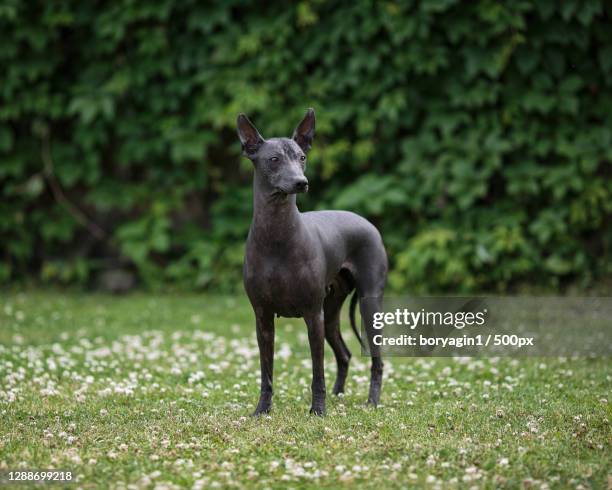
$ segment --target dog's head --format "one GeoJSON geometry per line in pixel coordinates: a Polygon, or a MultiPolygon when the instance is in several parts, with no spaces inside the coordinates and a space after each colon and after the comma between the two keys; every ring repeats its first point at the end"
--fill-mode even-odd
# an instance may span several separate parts
{"type": "Polygon", "coordinates": [[[311,146],[315,131],[315,114],[311,107],[296,128],[291,138],[276,138],[264,139],[255,127],[243,113],[239,115],[237,121],[238,134],[242,145],[242,153],[253,162],[257,174],[271,191],[286,194],[293,194],[308,191],[308,181],[304,174],[306,162],[306,154],[311,146]]]}

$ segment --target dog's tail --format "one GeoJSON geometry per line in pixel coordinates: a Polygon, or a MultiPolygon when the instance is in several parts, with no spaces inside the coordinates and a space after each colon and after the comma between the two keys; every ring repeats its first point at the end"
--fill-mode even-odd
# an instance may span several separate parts
{"type": "Polygon", "coordinates": [[[350,301],[349,311],[349,315],[351,326],[362,348],[365,349],[362,339],[357,328],[355,318],[355,314],[356,306],[358,302],[358,296],[357,291],[355,291],[350,301]]]}

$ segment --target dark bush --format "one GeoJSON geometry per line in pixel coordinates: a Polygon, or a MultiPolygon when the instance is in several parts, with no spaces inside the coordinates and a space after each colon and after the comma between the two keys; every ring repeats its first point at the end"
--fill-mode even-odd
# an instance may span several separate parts
{"type": "Polygon", "coordinates": [[[102,2],[4,0],[0,6],[0,188],[1,278],[14,280],[35,275],[46,282],[85,283],[108,269],[134,269],[143,284],[230,289],[239,284],[243,245],[251,215],[250,163],[241,159],[234,127],[237,112],[246,111],[264,135],[289,135],[307,107],[316,107],[318,131],[307,172],[312,191],[300,201],[302,209],[335,207],[353,210],[370,218],[382,230],[392,262],[390,282],[394,289],[420,292],[502,290],[526,283],[556,288],[565,284],[584,286],[612,271],[610,252],[612,129],[612,6],[602,1],[437,1],[260,2],[173,0],[102,2]]]}

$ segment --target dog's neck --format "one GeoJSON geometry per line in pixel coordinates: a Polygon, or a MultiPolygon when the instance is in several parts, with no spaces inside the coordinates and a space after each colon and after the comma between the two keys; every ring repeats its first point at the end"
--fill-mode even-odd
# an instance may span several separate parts
{"type": "Polygon", "coordinates": [[[300,213],[297,207],[295,194],[284,194],[276,193],[262,182],[255,173],[253,188],[253,218],[251,226],[251,232],[258,245],[277,247],[284,244],[289,247],[292,241],[297,238],[298,233],[301,229],[301,220],[300,213]]]}

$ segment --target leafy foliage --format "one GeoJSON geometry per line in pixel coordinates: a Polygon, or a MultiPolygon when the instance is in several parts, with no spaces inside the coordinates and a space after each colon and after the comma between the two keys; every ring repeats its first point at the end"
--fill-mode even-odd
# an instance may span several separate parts
{"type": "Polygon", "coordinates": [[[338,207],[366,214],[382,231],[392,261],[391,287],[414,291],[462,291],[510,288],[523,282],[555,287],[573,282],[582,286],[610,272],[612,123],[612,8],[601,0],[464,2],[453,0],[389,2],[203,2],[188,0],[121,1],[108,3],[6,0],[0,7],[0,188],[1,278],[14,279],[37,273],[47,281],[86,282],[98,272],[117,265],[134,267],[145,285],[173,284],[230,290],[239,283],[243,244],[251,217],[250,163],[240,160],[234,125],[237,112],[247,112],[265,136],[289,134],[308,106],[317,108],[317,137],[308,162],[312,193],[299,200],[303,209],[338,207]]]}

